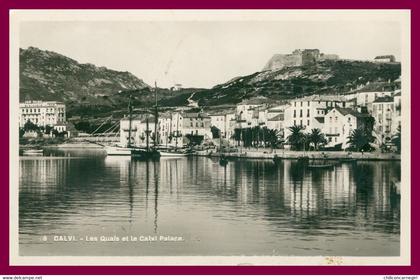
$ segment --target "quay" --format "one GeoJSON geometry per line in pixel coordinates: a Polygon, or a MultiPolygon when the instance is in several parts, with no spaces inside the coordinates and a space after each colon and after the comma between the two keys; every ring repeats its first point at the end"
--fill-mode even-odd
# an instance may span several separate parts
{"type": "MultiPolygon", "coordinates": [[[[297,151],[278,149],[244,149],[238,152],[222,153],[227,157],[231,158],[246,159],[273,159],[275,156],[280,159],[297,159],[304,156],[309,157],[309,159],[326,159],[330,160],[353,159],[370,161],[379,160],[394,160],[398,161],[402,159],[399,154],[393,153],[365,152],[364,153],[360,152],[334,151],[297,151]]],[[[210,151],[198,151],[195,155],[202,156],[219,157],[219,152],[214,150],[210,151]]]]}

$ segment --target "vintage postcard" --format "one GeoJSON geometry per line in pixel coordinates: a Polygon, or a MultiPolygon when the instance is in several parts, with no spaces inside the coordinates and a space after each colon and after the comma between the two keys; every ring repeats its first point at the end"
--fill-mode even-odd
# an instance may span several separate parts
{"type": "Polygon", "coordinates": [[[46,10],[12,10],[10,16],[10,265],[410,265],[410,12],[405,10],[46,10]]]}

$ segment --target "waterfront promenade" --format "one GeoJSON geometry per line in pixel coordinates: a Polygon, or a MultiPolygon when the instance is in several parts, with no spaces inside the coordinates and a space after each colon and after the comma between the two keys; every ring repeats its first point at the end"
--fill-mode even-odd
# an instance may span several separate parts
{"type": "MultiPolygon", "coordinates": [[[[266,148],[252,149],[244,148],[237,152],[227,153],[223,153],[228,156],[240,158],[259,159],[271,159],[276,156],[282,159],[296,159],[300,157],[305,156],[316,159],[343,159],[352,158],[360,160],[401,160],[401,155],[394,153],[366,152],[362,153],[362,152],[334,151],[297,151],[282,149],[272,149],[266,148]]],[[[200,151],[196,154],[203,156],[219,156],[219,152],[214,151],[210,153],[207,151],[200,151]]]]}

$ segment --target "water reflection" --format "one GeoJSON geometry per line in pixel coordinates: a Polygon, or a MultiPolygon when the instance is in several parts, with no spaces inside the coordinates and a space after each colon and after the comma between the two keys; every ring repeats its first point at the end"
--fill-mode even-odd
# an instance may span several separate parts
{"type": "Polygon", "coordinates": [[[390,188],[392,178],[399,176],[400,164],[395,162],[360,162],[356,164],[343,164],[332,170],[307,170],[295,161],[283,161],[275,165],[270,161],[252,160],[236,160],[223,167],[208,158],[192,158],[162,159],[158,161],[135,161],[123,157],[87,156],[75,159],[44,159],[20,160],[19,213],[19,229],[22,254],[93,254],[139,255],[168,254],[181,255],[196,254],[200,255],[261,254],[304,255],[324,254],[333,255],[399,255],[400,211],[399,198],[390,188]],[[37,238],[42,235],[65,234],[83,235],[87,233],[135,234],[181,234],[186,237],[183,244],[154,244],[153,248],[142,244],[132,244],[114,252],[109,244],[97,244],[86,252],[70,250],[65,244],[57,244],[52,242],[40,243],[37,238]]]}

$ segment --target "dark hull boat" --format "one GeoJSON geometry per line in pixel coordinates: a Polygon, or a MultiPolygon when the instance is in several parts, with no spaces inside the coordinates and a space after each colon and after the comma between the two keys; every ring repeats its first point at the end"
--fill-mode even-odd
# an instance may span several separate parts
{"type": "Polygon", "coordinates": [[[137,159],[143,159],[147,160],[148,159],[159,159],[160,157],[161,156],[159,151],[155,150],[149,150],[137,149],[133,149],[131,152],[131,157],[137,159]]]}

